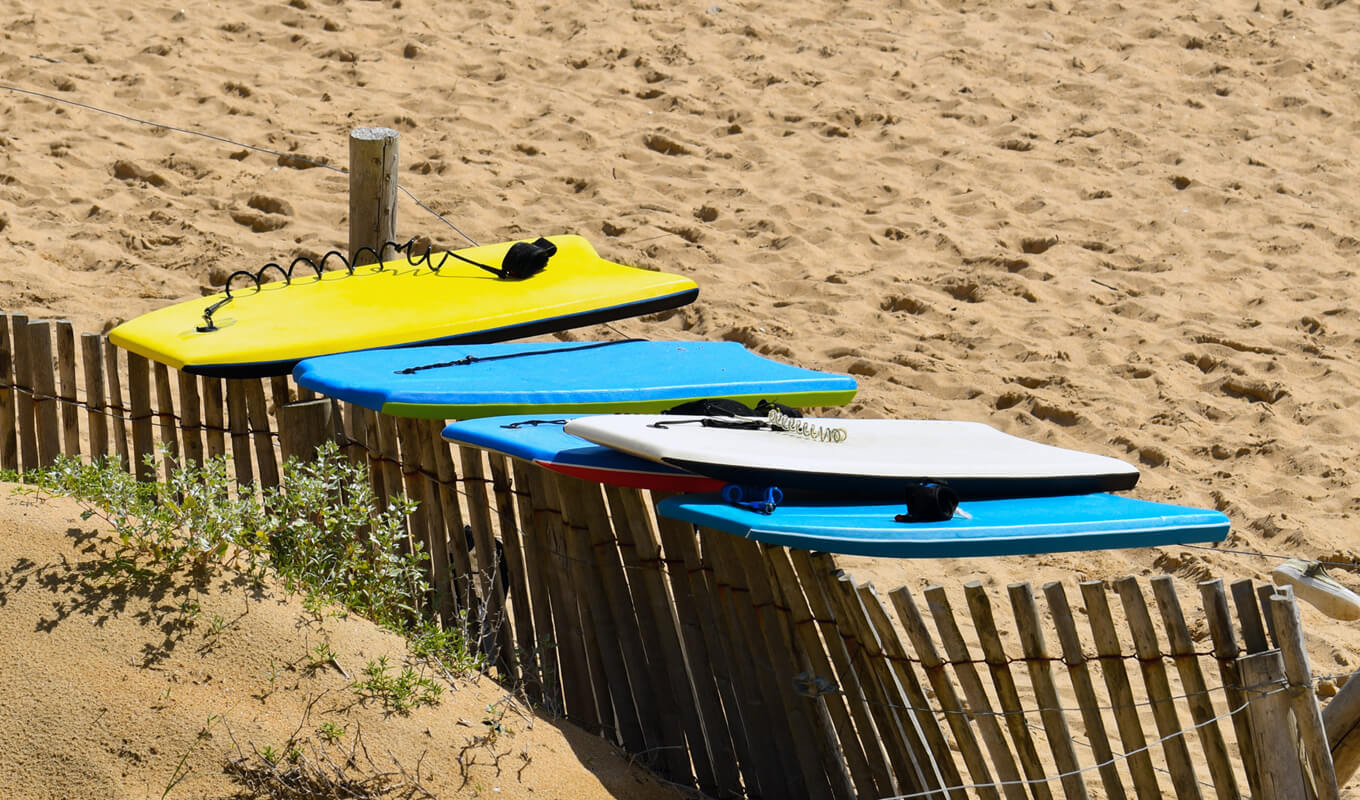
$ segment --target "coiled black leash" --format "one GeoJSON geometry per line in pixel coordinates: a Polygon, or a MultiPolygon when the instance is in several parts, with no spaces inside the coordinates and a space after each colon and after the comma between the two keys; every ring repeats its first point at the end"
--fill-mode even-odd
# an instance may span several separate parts
{"type": "Polygon", "coordinates": [[[378,265],[378,272],[383,271],[383,256],[389,251],[405,255],[407,262],[413,266],[427,265],[436,275],[450,258],[478,267],[503,280],[523,280],[537,274],[545,269],[548,261],[557,251],[556,245],[542,236],[533,242],[516,242],[509,248],[499,268],[484,264],[451,251],[443,252],[437,264],[433,262],[433,246],[428,244],[419,255],[415,251],[417,238],[413,238],[403,244],[385,240],[377,249],[366,246],[359,248],[348,258],[338,250],[327,251],[317,262],[304,255],[295,258],[286,269],[276,262],[267,263],[257,271],[238,270],[228,275],[223,298],[210,305],[203,313],[204,324],[195,328],[198,333],[207,333],[219,330],[212,319],[215,312],[234,299],[231,287],[237,276],[243,276],[252,281],[257,292],[270,268],[279,271],[285,284],[291,286],[294,270],[300,265],[306,265],[314,271],[316,278],[320,281],[328,262],[335,258],[352,277],[361,256],[369,253],[378,265]]]}

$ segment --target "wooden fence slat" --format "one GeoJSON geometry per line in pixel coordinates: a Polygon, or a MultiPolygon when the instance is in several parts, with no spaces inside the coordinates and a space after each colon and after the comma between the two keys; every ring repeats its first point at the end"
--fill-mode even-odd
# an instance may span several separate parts
{"type": "Polygon", "coordinates": [[[404,485],[402,479],[397,441],[397,430],[395,418],[380,413],[370,412],[372,416],[369,420],[369,428],[377,445],[378,465],[382,480],[384,494],[379,499],[385,508],[390,497],[404,496],[404,485]]]}
{"type": "Polygon", "coordinates": [[[856,727],[870,767],[875,775],[875,782],[881,787],[880,796],[897,794],[897,784],[893,777],[890,757],[884,744],[885,735],[878,732],[879,720],[871,699],[871,689],[865,685],[875,681],[873,674],[860,675],[860,668],[852,654],[852,644],[858,645],[840,626],[831,591],[809,552],[795,549],[787,552],[835,670],[835,674],[856,727]]]}
{"type": "Polygon", "coordinates": [[[290,391],[290,379],[288,375],[281,375],[268,378],[270,387],[270,395],[277,420],[280,408],[294,401],[290,391]]]}
{"type": "Polygon", "coordinates": [[[709,648],[724,659],[734,696],[731,707],[739,709],[752,768],[743,770],[749,792],[756,791],[763,796],[788,796],[794,791],[796,770],[793,765],[785,763],[785,748],[781,747],[775,735],[767,735],[767,731],[780,724],[776,703],[769,701],[766,675],[757,675],[751,645],[736,626],[733,612],[732,586],[718,573],[714,551],[701,545],[698,531],[691,525],[657,517],[667,553],[681,555],[692,578],[693,594],[703,627],[715,633],[709,648]],[[674,534],[667,538],[668,528],[674,534]]]}
{"type": "Polygon", "coordinates": [[[1244,690],[1249,701],[1246,710],[1258,759],[1258,769],[1262,798],[1308,798],[1309,794],[1299,758],[1297,732],[1290,711],[1289,698],[1284,691],[1286,680],[1283,659],[1279,650],[1265,650],[1239,657],[1238,664],[1244,683],[1244,690]]]}
{"type": "MultiPolygon", "coordinates": [[[[428,513],[427,545],[431,568],[432,585],[435,591],[435,610],[444,628],[452,628],[457,624],[455,610],[456,603],[448,542],[447,508],[440,490],[434,444],[438,441],[437,434],[432,438],[431,426],[427,420],[412,420],[412,434],[419,449],[419,461],[425,480],[424,492],[428,513]]],[[[330,404],[329,399],[321,401],[330,404]]]]}
{"type": "Polygon", "coordinates": [[[658,702],[672,706],[682,721],[701,791],[711,795],[737,795],[740,791],[740,776],[732,747],[728,725],[711,675],[690,677],[686,668],[682,633],[677,614],[666,593],[665,565],[660,545],[639,490],[606,485],[605,490],[633,590],[649,660],[660,668],[658,702]]]}
{"type": "MultiPolygon", "coordinates": [[[[429,437],[434,459],[440,498],[445,514],[445,525],[446,545],[452,564],[451,583],[458,606],[471,621],[479,612],[480,602],[477,593],[477,573],[473,564],[465,528],[465,522],[457,488],[457,474],[448,443],[437,436],[429,437]]],[[[439,426],[438,422],[431,424],[430,429],[439,426]]],[[[371,434],[374,420],[369,420],[371,434]]]]}
{"type": "Polygon", "coordinates": [[[50,320],[42,319],[28,322],[27,341],[32,382],[34,411],[38,441],[38,465],[44,467],[54,464],[61,452],[59,418],[56,402],[56,386],[52,346],[52,333],[50,320]]]}
{"type": "Polygon", "coordinates": [[[203,420],[205,431],[205,452],[207,458],[217,458],[226,456],[226,441],[227,425],[224,413],[224,390],[222,378],[203,376],[201,380],[201,399],[203,406],[203,420]]]}
{"type": "MultiPolygon", "coordinates": [[[[340,448],[351,461],[357,464],[371,457],[367,428],[369,417],[372,412],[348,402],[341,402],[341,406],[344,437],[340,448]]],[[[314,392],[299,386],[298,391],[299,402],[305,397],[310,400],[316,397],[314,392]]],[[[369,468],[372,475],[373,465],[370,461],[369,468]]]]}
{"type": "Polygon", "coordinates": [[[1134,640],[1135,650],[1172,779],[1178,798],[1197,800],[1201,795],[1193,763],[1173,700],[1158,641],[1143,594],[1136,578],[1130,576],[1115,581],[1115,587],[1121,598],[1126,618],[1134,640]]]}
{"type": "MultiPolygon", "coordinates": [[[[641,617],[629,590],[630,576],[625,573],[621,546],[610,520],[600,484],[559,476],[558,489],[574,488],[575,507],[579,508],[588,534],[594,571],[602,584],[605,598],[618,635],[618,644],[626,665],[635,703],[645,736],[653,747],[662,747],[661,760],[670,779],[685,786],[693,784],[695,779],[681,721],[668,687],[656,679],[665,676],[664,668],[653,665],[645,650],[641,630],[641,617]],[[666,692],[669,701],[663,702],[657,696],[666,692]]],[[[713,779],[710,773],[704,780],[711,784],[713,779]]],[[[707,764],[706,757],[699,759],[707,764]]]]}
{"type": "MultiPolygon", "coordinates": [[[[431,562],[431,531],[437,523],[442,529],[442,520],[431,519],[431,504],[427,495],[427,483],[421,474],[421,453],[420,434],[416,421],[410,418],[402,417],[396,419],[404,492],[405,496],[417,505],[407,518],[408,534],[407,548],[410,553],[420,552],[425,569],[431,576],[430,583],[436,593],[440,591],[433,577],[433,566],[431,562]]],[[[427,612],[431,610],[430,603],[433,598],[421,597],[422,611],[427,612]]]]}
{"type": "Polygon", "coordinates": [[[766,547],[763,553],[790,618],[790,626],[800,645],[800,651],[808,665],[810,689],[826,708],[839,742],[856,791],[863,797],[885,796],[893,791],[890,787],[879,788],[876,775],[869,765],[859,734],[856,730],[842,692],[835,687],[835,671],[820,637],[808,602],[798,581],[786,549],[781,547],[766,547]]]}
{"type": "Polygon", "coordinates": [[[877,730],[892,766],[898,793],[909,794],[940,788],[938,776],[924,769],[919,758],[928,752],[912,727],[904,724],[895,707],[902,705],[902,694],[895,685],[896,678],[889,669],[876,639],[868,629],[868,618],[851,579],[837,568],[829,554],[815,553],[810,556],[817,576],[822,577],[833,614],[848,649],[877,730]]]}
{"type": "Polygon", "coordinates": [[[156,478],[154,463],[148,463],[148,456],[155,452],[152,423],[150,366],[147,359],[133,352],[128,352],[128,378],[133,440],[134,473],[139,482],[154,482],[156,478]]]}
{"type": "Polygon", "coordinates": [[[1269,583],[1263,583],[1255,587],[1256,594],[1259,602],[1262,618],[1265,624],[1271,646],[1277,649],[1280,648],[1280,639],[1277,631],[1275,618],[1270,610],[1272,596],[1279,591],[1284,591],[1292,594],[1292,587],[1287,586],[1278,589],[1269,583]]]}
{"type": "Polygon", "coordinates": [[[496,528],[488,495],[489,484],[483,458],[483,451],[459,447],[463,478],[463,492],[468,508],[468,522],[472,527],[475,555],[485,615],[489,628],[487,634],[495,640],[492,650],[506,675],[515,673],[513,627],[506,608],[506,601],[502,586],[499,546],[495,536],[496,528]]]}
{"type": "Polygon", "coordinates": [[[769,666],[774,672],[770,682],[786,708],[788,722],[801,734],[794,737],[794,745],[805,774],[813,778],[808,786],[811,796],[852,797],[854,790],[837,745],[834,729],[824,707],[814,697],[794,691],[796,676],[806,670],[796,654],[787,613],[780,614],[781,604],[776,596],[759,542],[714,532],[704,535],[707,541],[717,541],[730,558],[729,568],[735,579],[747,588],[750,609],[743,612],[752,616],[764,641],[769,666]]]}
{"type": "Polygon", "coordinates": [[[1156,800],[1162,796],[1152,764],[1145,737],[1136,708],[1132,687],[1125,669],[1123,655],[1110,610],[1104,584],[1100,581],[1085,581],[1080,586],[1089,621],[1124,752],[1128,754],[1127,762],[1139,800],[1156,800]]]}
{"type": "Polygon", "coordinates": [[[997,631],[988,596],[979,582],[969,582],[964,585],[965,595],[984,656],[1021,766],[1030,784],[1031,792],[1037,800],[1051,800],[1051,792],[1045,779],[1046,775],[1028,726],[1007,657],[997,631]]]}
{"type": "Polygon", "coordinates": [[[254,483],[254,472],[249,433],[250,426],[247,414],[246,385],[247,381],[235,379],[225,380],[226,400],[232,457],[237,484],[243,486],[254,483]]]}
{"type": "Polygon", "coordinates": [[[858,587],[859,598],[868,615],[869,633],[875,635],[886,656],[888,666],[895,675],[900,691],[905,691],[901,702],[910,708],[909,720],[913,720],[919,737],[924,739],[930,757],[949,796],[963,800],[968,796],[960,787],[963,781],[954,760],[952,751],[944,737],[927,698],[911,665],[907,651],[875,587],[871,583],[858,587]]]}
{"type": "MultiPolygon", "coordinates": [[[[81,345],[83,360],[86,397],[88,439],[90,447],[90,455],[92,462],[101,460],[108,456],[108,420],[106,412],[104,363],[101,347],[101,339],[97,334],[87,333],[81,335],[81,345]]],[[[0,408],[0,420],[3,420],[4,411],[0,408]]],[[[4,432],[0,432],[1,439],[4,432]]]]}
{"type": "Polygon", "coordinates": [[[119,364],[120,349],[104,337],[103,344],[108,392],[108,407],[112,415],[111,431],[113,439],[113,450],[124,470],[133,470],[128,438],[128,426],[129,410],[124,401],[119,364]]]}
{"type": "Polygon", "coordinates": [[[591,619],[588,608],[572,571],[573,561],[567,541],[566,524],[554,481],[542,470],[534,470],[533,491],[543,500],[534,502],[547,510],[544,518],[550,533],[549,550],[554,560],[549,569],[550,588],[553,592],[553,620],[558,623],[559,642],[569,642],[569,663],[563,665],[562,682],[567,695],[568,713],[594,733],[616,730],[610,692],[599,653],[598,638],[589,623],[591,619]]]}
{"type": "Polygon", "coordinates": [[[180,434],[183,445],[183,452],[185,463],[195,467],[201,466],[204,460],[203,429],[201,410],[201,401],[198,386],[198,376],[180,371],[176,371],[179,392],[181,421],[180,434]]]}
{"type": "Polygon", "coordinates": [[[1340,793],[1325,728],[1313,689],[1311,672],[1297,604],[1291,595],[1277,594],[1271,597],[1271,615],[1274,620],[1289,688],[1288,694],[1305,753],[1312,768],[1311,773],[1319,800],[1339,800],[1340,793]]]}
{"type": "Polygon", "coordinates": [[[1060,641],[1063,657],[1082,717],[1087,739],[1099,768],[1103,787],[1109,800],[1125,800],[1124,782],[1117,769],[1090,673],[1066,594],[1061,583],[1055,581],[1044,585],[1043,589],[1060,641]]]}
{"type": "Polygon", "coordinates": [[[1255,594],[1253,581],[1249,579],[1240,579],[1230,583],[1230,591],[1241,627],[1246,652],[1253,654],[1263,652],[1269,649],[1265,628],[1255,594]]]}
{"type": "Polygon", "coordinates": [[[1009,584],[1008,592],[1019,635],[1047,740],[1059,772],[1065,797],[1069,799],[1088,797],[1071,737],[1052,675],[1049,655],[1043,634],[1037,602],[1029,584],[1024,582],[1009,584]]]}
{"type": "Polygon", "coordinates": [[[14,348],[10,333],[10,315],[0,313],[0,469],[17,471],[19,467],[18,442],[16,422],[16,411],[17,399],[15,394],[14,359],[14,348]]]}
{"type": "Polygon", "coordinates": [[[523,460],[511,459],[510,466],[514,480],[512,491],[522,525],[521,540],[532,625],[517,625],[516,630],[520,636],[521,648],[520,669],[526,692],[531,700],[544,703],[552,713],[562,715],[560,673],[547,572],[549,561],[544,542],[546,528],[542,518],[545,512],[535,507],[529,472],[533,467],[523,460]],[[526,634],[532,639],[528,642],[523,641],[526,634]]]}
{"type": "Polygon", "coordinates": [[[730,763],[730,772],[722,776],[705,732],[703,717],[714,712],[715,739],[726,740],[728,735],[715,692],[700,700],[686,672],[680,630],[666,597],[660,549],[646,515],[645,507],[638,490],[607,486],[604,491],[620,556],[627,575],[642,644],[653,679],[655,699],[665,729],[674,730],[680,735],[678,743],[688,751],[700,790],[709,795],[718,795],[720,783],[733,790],[740,789],[735,763],[730,763]]]}
{"type": "MultiPolygon", "coordinates": [[[[920,662],[967,766],[975,791],[985,800],[999,800],[999,795],[986,758],[982,753],[974,733],[968,722],[967,713],[959,699],[953,683],[950,679],[913,597],[905,586],[890,591],[889,596],[920,662]]],[[[1012,780],[1019,780],[1018,771],[1012,780]]]]}
{"type": "MultiPolygon", "coordinates": [[[[1244,684],[1237,661],[1242,652],[1235,637],[1227,596],[1221,578],[1199,582],[1203,608],[1213,644],[1213,653],[1230,710],[1241,709],[1248,700],[1243,688],[1244,684]]],[[[1232,718],[1242,764],[1247,777],[1251,798],[1263,797],[1259,778],[1258,765],[1249,719],[1247,713],[1233,713],[1232,718]]]]}
{"type": "MultiPolygon", "coordinates": [[[[683,522],[658,516],[655,522],[662,547],[662,559],[670,584],[676,615],[684,640],[684,648],[693,684],[698,694],[716,691],[720,700],[728,738],[747,793],[760,792],[762,771],[765,765],[772,763],[767,743],[755,744],[746,732],[753,721],[744,716],[741,698],[744,694],[740,678],[734,671],[729,650],[716,622],[715,600],[698,554],[693,527],[683,522]]],[[[715,752],[721,752],[728,742],[714,744],[715,752]]],[[[721,736],[710,728],[710,738],[716,740],[721,736]]]]}
{"type": "Polygon", "coordinates": [[[79,457],[82,451],[79,423],[78,390],[76,378],[77,357],[76,352],[74,329],[70,320],[60,319],[55,322],[56,347],[60,405],[62,423],[64,454],[74,458],[79,457]]]}
{"type": "Polygon", "coordinates": [[[1353,673],[1336,696],[1331,699],[1323,710],[1324,721],[1335,772],[1339,785],[1347,785],[1360,765],[1360,679],[1353,673]]]}
{"type": "Polygon", "coordinates": [[[772,663],[752,607],[750,592],[734,563],[734,556],[724,546],[729,535],[696,527],[702,561],[710,568],[720,612],[719,624],[724,625],[729,647],[738,665],[745,674],[746,684],[754,686],[770,724],[764,734],[770,739],[779,765],[779,774],[768,777],[784,781],[783,796],[797,796],[798,792],[819,791],[824,797],[829,790],[820,774],[820,767],[801,753],[790,730],[792,711],[785,694],[775,682],[792,679],[778,675],[772,663]]]}
{"type": "Polygon", "coordinates": [[[1214,720],[1216,713],[1195,652],[1195,645],[1187,625],[1170,575],[1152,577],[1151,583],[1167,636],[1169,647],[1180,677],[1187,704],[1195,724],[1217,797],[1221,800],[1236,800],[1240,795],[1226,744],[1218,725],[1214,720]]]}
{"type": "Polygon", "coordinates": [[[925,588],[924,595],[947,656],[953,667],[970,709],[975,715],[980,734],[1001,776],[1003,792],[1009,800],[1025,800],[1027,796],[1016,759],[1003,735],[1000,724],[983,687],[982,681],[956,622],[948,599],[942,586],[934,585],[925,588]]]}
{"type": "Polygon", "coordinates": [[[260,483],[265,489],[279,486],[280,477],[273,439],[268,418],[267,408],[261,379],[249,379],[244,381],[244,390],[248,422],[253,442],[260,483]]]}
{"type": "MultiPolygon", "coordinates": [[[[533,627],[525,569],[521,525],[517,515],[516,503],[512,493],[512,483],[506,456],[488,451],[486,455],[489,467],[492,493],[495,500],[500,533],[498,569],[502,571],[502,584],[508,586],[505,613],[510,622],[514,640],[512,661],[517,671],[522,668],[518,661],[526,646],[532,649],[533,627]]],[[[437,442],[440,431],[431,431],[437,442]]]]}
{"type": "MultiPolygon", "coordinates": [[[[637,698],[645,693],[630,681],[626,653],[621,650],[626,626],[620,627],[611,611],[603,584],[606,580],[594,558],[580,494],[584,489],[581,482],[556,473],[546,476],[552,484],[562,512],[562,525],[569,573],[585,601],[581,611],[588,640],[594,633],[596,652],[605,677],[605,688],[612,700],[618,736],[624,747],[631,752],[640,752],[661,746],[660,738],[640,712],[637,698]]],[[[465,457],[470,451],[463,447],[465,457]]]]}
{"type": "Polygon", "coordinates": [[[169,367],[156,361],[153,365],[160,433],[160,446],[163,450],[165,480],[169,482],[178,465],[179,455],[179,435],[169,375],[169,367]]]}
{"type": "Polygon", "coordinates": [[[38,435],[35,413],[32,355],[28,341],[30,322],[29,316],[22,314],[12,314],[10,318],[14,351],[17,429],[21,469],[26,473],[39,467],[38,435]]]}

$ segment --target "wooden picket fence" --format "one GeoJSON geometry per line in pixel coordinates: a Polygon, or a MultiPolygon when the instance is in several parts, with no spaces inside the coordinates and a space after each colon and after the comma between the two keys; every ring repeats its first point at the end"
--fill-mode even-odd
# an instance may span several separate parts
{"type": "Polygon", "coordinates": [[[395,418],[312,395],[287,379],[223,380],[183,374],[122,351],[97,334],[75,336],[71,324],[0,315],[0,468],[27,471],[49,464],[59,455],[115,458],[144,481],[206,457],[226,457],[242,490],[279,484],[282,454],[306,459],[323,439],[337,439],[352,458],[366,461],[379,498],[401,493],[418,501],[407,534],[425,545],[434,593],[427,611],[445,625],[473,626],[498,678],[541,707],[614,741],[671,781],[715,797],[818,798],[1064,798],[1338,797],[1336,774],[1350,775],[1360,757],[1354,731],[1360,700],[1330,718],[1317,704],[1293,597],[1288,591],[1244,581],[1200,583],[1200,615],[1186,615],[1169,576],[1078,584],[1010,585],[999,600],[979,584],[879,591],[840,569],[833,556],[766,545],[660,517],[646,492],[588,483],[475,449],[451,447],[440,439],[441,421],[395,418]]]}

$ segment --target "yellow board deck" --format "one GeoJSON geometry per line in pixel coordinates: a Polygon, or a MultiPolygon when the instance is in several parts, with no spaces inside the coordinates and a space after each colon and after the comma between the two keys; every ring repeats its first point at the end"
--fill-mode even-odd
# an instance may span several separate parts
{"type": "MultiPolygon", "coordinates": [[[[205,310],[227,296],[222,294],[179,303],[142,315],[115,328],[108,337],[118,346],[186,372],[222,377],[258,377],[287,374],[301,358],[384,347],[442,343],[488,343],[563,330],[654,312],[687,304],[697,296],[697,285],[687,278],[604,261],[583,237],[568,235],[547,238],[558,248],[541,273],[519,280],[501,279],[476,266],[449,258],[435,272],[429,264],[440,265],[440,252],[416,266],[404,254],[381,264],[316,274],[304,265],[297,269],[291,281],[233,287],[230,300],[212,312],[213,330],[203,331],[205,310]]],[[[499,266],[513,242],[465,248],[456,253],[483,264],[499,266]]]]}

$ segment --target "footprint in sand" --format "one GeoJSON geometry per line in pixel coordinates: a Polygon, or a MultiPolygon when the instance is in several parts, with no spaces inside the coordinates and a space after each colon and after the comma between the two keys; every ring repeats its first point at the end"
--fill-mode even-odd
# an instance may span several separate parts
{"type": "Polygon", "coordinates": [[[257,233],[279,230],[288,225],[293,212],[291,205],[280,199],[262,195],[254,195],[247,201],[248,210],[236,211],[231,214],[233,220],[257,233]]]}

